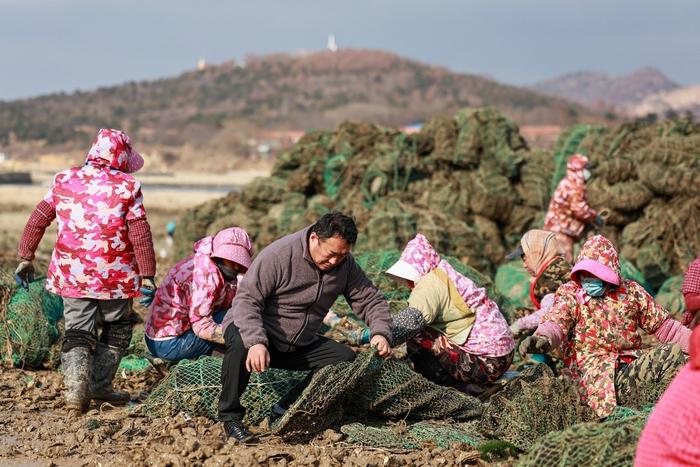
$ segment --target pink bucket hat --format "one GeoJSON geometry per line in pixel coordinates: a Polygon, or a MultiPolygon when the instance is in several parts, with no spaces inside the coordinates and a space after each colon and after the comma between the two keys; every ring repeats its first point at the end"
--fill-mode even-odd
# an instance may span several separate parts
{"type": "Polygon", "coordinates": [[[141,169],[144,164],[144,160],[142,156],[132,148],[131,141],[127,134],[119,130],[111,129],[100,129],[94,142],[87,156],[87,160],[95,163],[106,163],[113,168],[128,173],[133,173],[141,169]]]}
{"type": "Polygon", "coordinates": [[[608,283],[618,286],[620,285],[620,265],[618,255],[613,245],[608,239],[601,235],[596,235],[587,240],[584,244],[579,255],[576,263],[571,272],[571,278],[578,281],[579,271],[585,271],[608,283]]]}
{"type": "Polygon", "coordinates": [[[253,245],[248,234],[244,229],[237,227],[232,227],[221,230],[214,236],[211,256],[230,260],[248,269],[251,264],[251,258],[254,253],[253,245]]]}

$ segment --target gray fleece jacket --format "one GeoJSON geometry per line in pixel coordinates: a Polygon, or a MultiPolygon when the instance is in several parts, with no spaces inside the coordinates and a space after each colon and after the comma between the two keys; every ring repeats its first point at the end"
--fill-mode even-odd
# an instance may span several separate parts
{"type": "Polygon", "coordinates": [[[316,267],[310,255],[308,245],[309,227],[275,241],[260,252],[251,265],[240,284],[235,298],[222,323],[224,334],[231,323],[238,328],[246,349],[260,343],[268,346],[272,343],[279,351],[290,352],[316,341],[324,317],[339,295],[344,295],[355,314],[369,325],[372,336],[381,335],[391,342],[391,325],[390,309],[382,294],[371,282],[349,254],[342,263],[328,271],[322,271],[316,267]]]}

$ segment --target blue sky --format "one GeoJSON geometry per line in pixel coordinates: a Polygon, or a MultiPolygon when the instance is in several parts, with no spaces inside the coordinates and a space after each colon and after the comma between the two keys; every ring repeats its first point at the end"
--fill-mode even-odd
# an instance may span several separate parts
{"type": "Polygon", "coordinates": [[[161,0],[0,0],[0,99],[5,100],[53,92],[86,89],[128,81],[172,76],[193,68],[201,55],[211,63],[243,58],[247,54],[324,48],[328,33],[335,33],[339,47],[383,49],[462,72],[483,74],[507,83],[524,84],[576,70],[595,70],[620,75],[644,66],[656,66],[679,84],[700,84],[700,3],[696,0],[557,0],[435,0],[431,2],[412,0],[289,0],[285,1],[161,0]]]}

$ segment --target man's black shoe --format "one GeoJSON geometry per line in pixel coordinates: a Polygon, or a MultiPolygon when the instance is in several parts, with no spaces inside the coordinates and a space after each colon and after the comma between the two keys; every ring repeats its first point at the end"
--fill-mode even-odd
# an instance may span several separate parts
{"type": "Polygon", "coordinates": [[[241,421],[228,421],[224,423],[224,430],[228,438],[233,438],[241,443],[245,443],[252,440],[254,436],[248,429],[245,424],[241,421]]]}

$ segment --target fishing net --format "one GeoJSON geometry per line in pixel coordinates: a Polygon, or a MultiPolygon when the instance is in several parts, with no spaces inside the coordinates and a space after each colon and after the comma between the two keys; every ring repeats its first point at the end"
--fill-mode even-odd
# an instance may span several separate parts
{"type": "Polygon", "coordinates": [[[531,276],[524,268],[520,259],[501,265],[497,270],[495,278],[495,287],[501,294],[508,298],[515,308],[532,308],[533,306],[530,296],[529,288],[532,280],[531,276]]]}
{"type": "MultiPolygon", "coordinates": [[[[205,356],[195,360],[183,360],[171,369],[168,375],[151,393],[141,407],[142,413],[151,418],[174,416],[181,412],[193,417],[203,416],[214,420],[218,420],[218,404],[221,391],[221,358],[205,356]]],[[[271,408],[290,390],[307,376],[308,372],[293,371],[271,368],[262,373],[251,373],[248,387],[241,397],[241,403],[246,409],[245,423],[257,424],[270,414],[271,408]]]]}
{"type": "Polygon", "coordinates": [[[638,283],[649,293],[653,295],[653,290],[646,280],[643,274],[635,267],[633,263],[624,259],[620,259],[620,273],[623,278],[632,280],[638,283]]]}
{"type": "Polygon", "coordinates": [[[347,436],[347,442],[358,445],[392,449],[420,449],[433,446],[447,449],[452,447],[456,443],[463,443],[473,446],[478,446],[485,439],[478,431],[478,422],[474,421],[462,423],[456,422],[446,422],[426,421],[412,424],[408,424],[404,422],[373,425],[358,423],[343,425],[339,430],[347,436]]]}
{"type": "Polygon", "coordinates": [[[287,440],[302,441],[347,417],[357,417],[367,413],[388,417],[423,419],[470,419],[480,416],[483,407],[479,400],[452,389],[437,385],[410,369],[406,363],[395,360],[384,360],[376,356],[376,352],[371,350],[360,354],[353,362],[325,367],[318,371],[300,397],[273,427],[273,432],[287,440]]]}
{"type": "Polygon", "coordinates": [[[5,363],[20,367],[38,368],[44,366],[51,368],[56,367],[60,359],[59,348],[59,343],[62,333],[63,302],[61,298],[45,290],[45,278],[38,279],[30,283],[28,289],[12,286],[14,280],[10,274],[5,274],[2,280],[4,284],[2,288],[6,296],[11,289],[11,297],[7,303],[0,311],[0,349],[5,363]]]}
{"type": "Polygon", "coordinates": [[[683,274],[669,278],[662,284],[654,298],[654,300],[672,314],[676,319],[680,319],[685,311],[685,303],[681,288],[684,278],[683,274]]]}
{"type": "Polygon", "coordinates": [[[648,417],[648,412],[631,416],[626,416],[601,423],[581,423],[562,431],[557,431],[544,436],[528,447],[528,451],[518,459],[517,466],[522,467],[555,467],[590,465],[605,467],[616,467],[631,466],[634,460],[637,444],[648,417]]]}
{"type": "Polygon", "coordinates": [[[580,422],[592,420],[591,410],[582,403],[574,382],[564,377],[555,377],[547,365],[539,364],[527,368],[519,375],[507,383],[504,389],[493,396],[484,410],[481,420],[482,431],[488,436],[509,442],[521,449],[525,450],[539,437],[550,432],[564,429],[580,422]]]}

